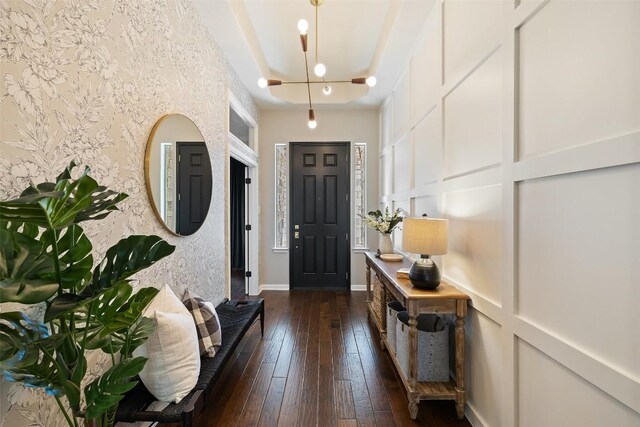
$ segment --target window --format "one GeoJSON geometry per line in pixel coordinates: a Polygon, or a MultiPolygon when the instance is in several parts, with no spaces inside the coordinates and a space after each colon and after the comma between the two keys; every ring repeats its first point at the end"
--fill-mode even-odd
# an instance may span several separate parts
{"type": "Polygon", "coordinates": [[[288,144],[276,144],[275,147],[275,240],[274,249],[288,249],[288,226],[287,222],[288,204],[288,144]]]}
{"type": "Polygon", "coordinates": [[[356,143],[354,147],[354,233],[354,249],[363,249],[367,248],[367,231],[366,226],[362,220],[366,213],[366,143],[356,143]]]}

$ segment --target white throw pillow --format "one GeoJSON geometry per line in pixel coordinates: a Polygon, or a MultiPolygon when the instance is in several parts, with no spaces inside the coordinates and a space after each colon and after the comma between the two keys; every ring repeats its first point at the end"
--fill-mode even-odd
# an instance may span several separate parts
{"type": "Polygon", "coordinates": [[[151,394],[161,401],[178,403],[189,394],[196,384],[200,373],[200,358],[197,333],[191,314],[168,286],[164,286],[145,310],[144,315],[155,320],[156,327],[154,332],[145,343],[134,351],[134,357],[142,356],[149,358],[139,376],[151,394]]]}

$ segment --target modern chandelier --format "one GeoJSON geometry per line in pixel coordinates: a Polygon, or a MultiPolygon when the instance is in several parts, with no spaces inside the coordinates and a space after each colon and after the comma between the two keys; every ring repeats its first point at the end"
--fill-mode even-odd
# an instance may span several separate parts
{"type": "Polygon", "coordinates": [[[324,0],[310,0],[311,5],[315,6],[315,59],[314,74],[322,80],[310,80],[309,73],[308,48],[308,35],[309,23],[304,19],[300,19],[296,25],[300,34],[301,45],[304,55],[306,76],[306,80],[296,81],[286,81],[275,79],[268,79],[261,77],[258,81],[258,87],[263,88],[274,86],[302,84],[307,84],[308,102],[309,106],[308,111],[308,125],[310,129],[315,129],[317,125],[311,97],[311,92],[310,88],[312,84],[319,84],[323,85],[323,94],[327,96],[331,95],[332,91],[330,84],[341,84],[348,83],[360,85],[367,84],[370,88],[376,85],[376,79],[374,76],[353,78],[349,80],[326,80],[325,77],[327,70],[326,66],[318,60],[318,7],[323,4],[324,0]]]}

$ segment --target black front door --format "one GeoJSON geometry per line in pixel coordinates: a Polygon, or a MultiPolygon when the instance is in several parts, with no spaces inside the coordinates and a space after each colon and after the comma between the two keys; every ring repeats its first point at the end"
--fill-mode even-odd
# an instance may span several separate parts
{"type": "Polygon", "coordinates": [[[177,142],[178,163],[177,170],[177,184],[178,194],[176,232],[181,235],[189,235],[198,230],[206,218],[210,202],[212,189],[210,160],[205,144],[201,142],[177,142]]]}
{"type": "Polygon", "coordinates": [[[349,142],[338,143],[291,143],[291,189],[290,270],[291,288],[301,289],[308,288],[333,288],[348,289],[350,261],[349,216],[349,142]]]}

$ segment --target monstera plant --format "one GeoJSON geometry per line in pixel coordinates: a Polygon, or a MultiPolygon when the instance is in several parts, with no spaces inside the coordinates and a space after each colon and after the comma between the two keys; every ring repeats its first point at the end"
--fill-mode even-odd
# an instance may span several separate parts
{"type": "Polygon", "coordinates": [[[132,356],[133,350],[143,343],[153,331],[153,321],[141,315],[144,309],[157,293],[156,288],[144,287],[134,292],[131,281],[133,275],[172,253],[175,248],[156,236],[135,235],[122,239],[109,249],[95,268],[91,242],[80,225],[86,221],[99,220],[110,214],[127,195],[108,190],[89,176],[89,168],[77,179],[72,178],[72,170],[76,165],[72,162],[53,183],[32,184],[16,199],[0,202],[0,300],[2,307],[0,314],[0,368],[5,379],[25,386],[42,388],[55,399],[69,426],[89,425],[100,426],[113,425],[116,408],[124,394],[136,385],[135,377],[142,369],[147,359],[132,356]],[[112,367],[86,385],[88,351],[101,351],[110,355],[112,367]],[[25,309],[36,304],[44,306],[44,318],[31,318],[25,309]]]}

